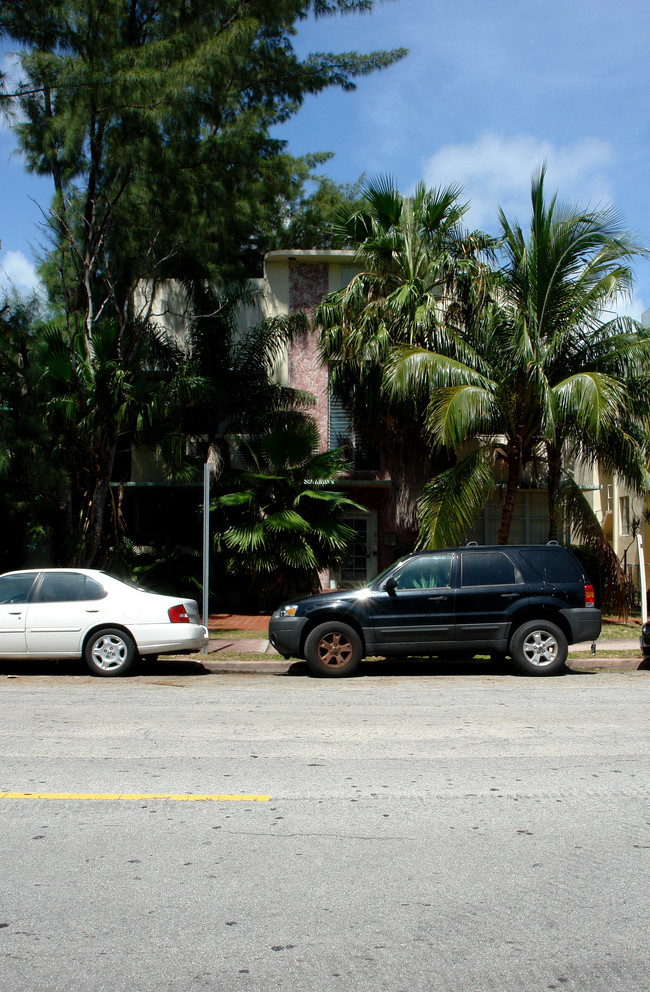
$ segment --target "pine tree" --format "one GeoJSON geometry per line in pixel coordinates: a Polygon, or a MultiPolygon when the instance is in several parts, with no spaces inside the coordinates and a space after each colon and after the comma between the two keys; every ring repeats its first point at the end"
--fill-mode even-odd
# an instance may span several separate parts
{"type": "MultiPolygon", "coordinates": [[[[389,65],[404,55],[403,51],[314,55],[299,59],[291,43],[298,20],[372,9],[375,0],[162,0],[22,0],[0,6],[0,37],[18,51],[20,82],[0,77],[0,103],[11,118],[28,171],[53,178],[54,195],[49,215],[52,248],[42,269],[52,298],[62,315],[71,365],[75,365],[80,324],[86,337],[89,390],[98,381],[99,359],[92,340],[116,333],[114,355],[118,370],[128,370],[131,352],[139,347],[138,328],[148,328],[158,280],[205,273],[211,278],[247,275],[264,247],[264,236],[281,220],[287,199],[304,179],[305,162],[294,160],[271,130],[295,113],[306,95],[334,85],[351,90],[357,77],[389,65]]],[[[83,563],[92,564],[99,547],[104,507],[94,494],[107,494],[113,461],[101,458],[85,493],[89,514],[81,529],[92,537],[83,563]]],[[[99,449],[113,451],[117,426],[107,422],[99,449]]],[[[79,402],[91,409],[94,398],[89,392],[79,402]]]]}
{"type": "Polygon", "coordinates": [[[22,82],[12,89],[5,78],[1,98],[7,111],[18,115],[14,126],[29,171],[52,177],[55,194],[50,216],[57,255],[51,260],[62,303],[68,312],[84,313],[89,338],[95,321],[108,312],[124,324],[129,318],[134,286],[142,280],[191,271],[197,263],[220,276],[241,272],[255,251],[256,236],[278,221],[284,197],[305,166],[284,152],[284,143],[270,131],[296,112],[305,96],[332,86],[353,89],[355,77],[392,64],[404,51],[313,55],[300,60],[291,44],[296,22],[307,17],[371,9],[375,0],[166,0],[163,4],[150,0],[22,0],[0,11],[0,36],[18,44],[22,82]]]}

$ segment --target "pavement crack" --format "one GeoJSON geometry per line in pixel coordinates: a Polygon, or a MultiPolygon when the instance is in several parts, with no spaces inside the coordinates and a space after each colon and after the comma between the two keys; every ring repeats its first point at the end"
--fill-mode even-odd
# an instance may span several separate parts
{"type": "Polygon", "coordinates": [[[280,839],[309,838],[326,838],[340,840],[375,841],[382,842],[414,842],[417,838],[401,835],[365,835],[317,832],[303,832],[281,833],[274,831],[231,831],[227,830],[223,833],[239,836],[266,837],[272,837],[280,839]]]}

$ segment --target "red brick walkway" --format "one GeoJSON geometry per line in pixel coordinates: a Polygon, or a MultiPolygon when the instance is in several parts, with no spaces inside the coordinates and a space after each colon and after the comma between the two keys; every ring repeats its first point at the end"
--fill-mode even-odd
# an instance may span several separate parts
{"type": "Polygon", "coordinates": [[[208,628],[212,630],[220,630],[224,629],[233,630],[268,630],[269,615],[248,615],[222,614],[218,613],[216,614],[211,614],[208,619],[208,628]]]}

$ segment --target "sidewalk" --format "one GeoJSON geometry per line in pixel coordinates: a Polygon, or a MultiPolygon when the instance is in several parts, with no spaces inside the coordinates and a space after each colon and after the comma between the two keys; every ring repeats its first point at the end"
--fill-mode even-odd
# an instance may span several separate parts
{"type": "Polygon", "coordinates": [[[208,630],[263,630],[267,632],[270,614],[256,614],[244,615],[224,613],[215,613],[208,616],[208,630]]]}

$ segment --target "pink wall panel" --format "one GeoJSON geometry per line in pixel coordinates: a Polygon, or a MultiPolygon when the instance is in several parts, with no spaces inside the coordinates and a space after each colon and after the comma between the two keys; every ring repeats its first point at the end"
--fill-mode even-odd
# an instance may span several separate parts
{"type": "MultiPolygon", "coordinates": [[[[319,428],[322,451],[328,448],[328,381],[327,368],[320,365],[317,332],[308,332],[295,341],[290,350],[288,363],[289,381],[294,387],[309,391],[315,396],[317,404],[313,412],[319,428]]],[[[293,313],[304,310],[312,324],[313,309],[328,291],[329,285],[328,264],[304,264],[289,260],[289,312],[293,313]]]]}

